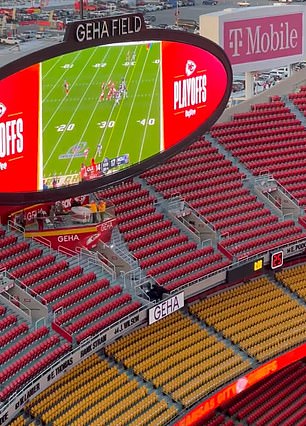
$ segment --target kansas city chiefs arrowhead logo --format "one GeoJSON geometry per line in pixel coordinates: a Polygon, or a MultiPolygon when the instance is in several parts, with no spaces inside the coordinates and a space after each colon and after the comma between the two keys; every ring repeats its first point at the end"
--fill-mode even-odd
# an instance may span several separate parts
{"type": "Polygon", "coordinates": [[[6,106],[2,103],[0,101],[0,118],[5,114],[6,110],[6,106]]]}
{"type": "Polygon", "coordinates": [[[193,74],[196,69],[196,64],[191,60],[187,60],[185,68],[185,72],[187,76],[188,77],[193,74]]]}

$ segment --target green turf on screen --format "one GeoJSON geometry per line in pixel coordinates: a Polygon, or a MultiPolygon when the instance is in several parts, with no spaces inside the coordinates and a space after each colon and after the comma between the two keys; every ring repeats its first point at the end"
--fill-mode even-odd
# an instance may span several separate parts
{"type": "Polygon", "coordinates": [[[74,52],[51,59],[42,64],[42,122],[43,144],[43,177],[62,176],[79,172],[82,161],[89,165],[91,158],[100,163],[105,157],[114,158],[128,153],[132,165],[160,151],[160,42],[122,45],[102,46],[74,52]],[[127,87],[127,98],[122,98],[117,105],[114,99],[106,100],[109,89],[105,89],[105,99],[100,101],[101,87],[102,83],[114,82],[117,89],[123,77],[127,87]],[[101,156],[96,153],[99,142],[102,146],[101,156]],[[69,85],[69,93],[66,94],[64,86],[65,80],[69,85]],[[87,159],[83,158],[85,149],[89,150],[87,159]]]}

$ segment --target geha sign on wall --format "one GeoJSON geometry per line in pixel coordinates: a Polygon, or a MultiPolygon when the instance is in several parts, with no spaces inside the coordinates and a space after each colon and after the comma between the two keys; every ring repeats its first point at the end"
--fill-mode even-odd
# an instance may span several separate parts
{"type": "Polygon", "coordinates": [[[184,307],[184,292],[181,292],[157,304],[153,307],[149,309],[149,325],[150,325],[156,322],[178,310],[184,307]]]}

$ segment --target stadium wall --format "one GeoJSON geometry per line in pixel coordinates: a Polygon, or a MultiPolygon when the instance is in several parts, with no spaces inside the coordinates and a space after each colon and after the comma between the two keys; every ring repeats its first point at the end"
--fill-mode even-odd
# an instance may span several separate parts
{"type": "Polygon", "coordinates": [[[88,357],[102,348],[107,344],[123,335],[132,331],[139,326],[147,324],[147,317],[148,313],[147,309],[141,308],[139,310],[108,328],[91,339],[86,340],[73,351],[63,357],[57,362],[51,366],[42,373],[34,380],[26,386],[19,392],[11,397],[6,404],[3,405],[0,410],[0,426],[7,426],[13,418],[17,416],[18,412],[23,408],[28,401],[41,392],[57,380],[72,368],[88,357]]]}

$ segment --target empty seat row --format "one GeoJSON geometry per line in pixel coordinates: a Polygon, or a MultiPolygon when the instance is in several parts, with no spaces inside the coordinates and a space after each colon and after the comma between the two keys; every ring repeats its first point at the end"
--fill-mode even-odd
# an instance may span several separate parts
{"type": "Polygon", "coordinates": [[[179,234],[156,243],[139,250],[133,252],[134,257],[139,260],[145,258],[149,256],[156,255],[170,248],[170,249],[187,241],[188,241],[188,237],[186,235],[180,234],[179,234]]]}
{"type": "Polygon", "coordinates": [[[196,164],[189,168],[187,167],[181,167],[170,172],[163,171],[163,172],[157,175],[150,177],[147,181],[151,185],[155,185],[162,182],[167,181],[175,180],[188,174],[188,171],[194,176],[199,174],[204,175],[206,179],[213,178],[222,174],[229,174],[238,172],[238,168],[234,167],[230,164],[221,165],[217,163],[213,165],[210,161],[210,163],[204,163],[196,164]]]}
{"type": "Polygon", "coordinates": [[[21,369],[29,363],[34,360],[42,354],[47,350],[54,346],[58,344],[60,340],[57,335],[53,335],[44,340],[36,346],[18,358],[12,363],[5,368],[0,371],[0,383],[3,383],[9,378],[15,374],[21,369]]]}
{"type": "Polygon", "coordinates": [[[97,295],[91,298],[81,302],[77,305],[68,310],[64,313],[60,315],[56,318],[56,322],[61,325],[69,321],[73,318],[80,315],[80,314],[84,313],[91,308],[98,306],[103,302],[107,301],[113,297],[121,293],[122,289],[120,285],[116,285],[105,290],[101,292],[97,295]]]}
{"type": "Polygon", "coordinates": [[[21,338],[16,342],[0,354],[0,363],[3,364],[9,360],[17,354],[22,350],[25,349],[34,342],[39,339],[45,336],[49,333],[49,329],[45,326],[43,326],[21,338]]]}
{"type": "Polygon", "coordinates": [[[268,226],[252,229],[248,229],[244,232],[239,233],[239,234],[222,240],[222,246],[227,247],[240,242],[254,238],[258,236],[262,236],[264,233],[267,234],[273,233],[282,229],[292,227],[294,226],[294,220],[288,220],[283,222],[276,222],[266,225],[268,226]]]}
{"type": "Polygon", "coordinates": [[[260,148],[268,147],[272,144],[271,146],[278,144],[278,143],[283,144],[290,144],[290,146],[298,146],[303,145],[304,133],[299,132],[298,134],[291,135],[283,135],[280,133],[279,135],[272,137],[262,136],[258,135],[257,137],[253,138],[233,138],[233,140],[229,142],[226,142],[226,148],[229,150],[240,150],[240,155],[245,147],[246,151],[244,152],[252,152],[254,146],[258,144],[260,148]]]}
{"type": "Polygon", "coordinates": [[[302,229],[297,228],[296,230],[289,231],[288,233],[284,233],[284,230],[275,233],[271,235],[267,235],[263,237],[256,239],[247,241],[237,245],[233,247],[227,248],[230,252],[235,255],[240,254],[247,251],[251,255],[258,253],[258,252],[267,250],[284,245],[297,240],[301,236],[306,236],[306,234],[302,234],[302,229]]]}
{"type": "Polygon", "coordinates": [[[211,208],[215,205],[217,205],[222,202],[226,202],[233,199],[234,200],[238,198],[249,197],[250,193],[248,189],[241,186],[236,189],[226,191],[208,196],[204,196],[202,199],[202,195],[201,191],[197,192],[191,192],[185,195],[184,199],[191,205],[195,208],[202,207],[206,207],[211,208]]]}
{"type": "MultiPolygon", "coordinates": [[[[78,265],[59,274],[55,276],[50,279],[50,278],[42,283],[37,285],[35,285],[30,289],[32,290],[34,294],[40,294],[50,290],[59,285],[64,283],[69,280],[82,274],[83,273],[83,269],[82,267],[78,265]]],[[[31,285],[35,282],[30,282],[33,280],[27,279],[23,280],[23,284],[27,285],[31,285]]],[[[67,266],[68,268],[68,263],[67,266]]]]}
{"type": "Polygon", "coordinates": [[[165,285],[174,280],[176,280],[186,275],[189,279],[189,274],[195,271],[204,269],[208,266],[215,263],[219,264],[222,260],[222,256],[218,253],[211,255],[187,264],[183,265],[182,266],[164,274],[155,280],[161,285],[165,285]]]}
{"type": "Polygon", "coordinates": [[[137,301],[130,303],[122,307],[117,311],[91,325],[86,329],[76,334],[76,341],[79,343],[85,339],[97,333],[115,323],[141,307],[141,303],[137,301]]]}
{"type": "Polygon", "coordinates": [[[146,197],[133,199],[128,202],[124,204],[120,204],[115,207],[115,213],[116,215],[120,215],[126,212],[142,207],[153,204],[155,200],[153,196],[144,196],[146,197]]]}
{"type": "Polygon", "coordinates": [[[263,122],[259,120],[256,122],[249,122],[244,125],[241,125],[241,122],[236,124],[232,122],[234,125],[230,126],[227,128],[213,132],[213,137],[219,137],[231,135],[240,135],[243,137],[250,134],[259,132],[265,134],[267,129],[272,130],[272,129],[287,128],[292,128],[296,126],[301,126],[301,120],[294,118],[283,118],[279,117],[273,119],[273,121],[263,122]]]}
{"type": "MultiPolygon", "coordinates": [[[[212,187],[211,186],[207,187],[203,185],[203,187],[194,189],[189,187],[189,191],[184,194],[184,200],[188,202],[199,199],[206,200],[214,204],[216,196],[218,200],[222,193],[226,198],[227,193],[229,194],[227,198],[231,198],[231,195],[241,191],[242,186],[241,185],[241,181],[235,181],[233,182],[229,182],[219,185],[212,187]]],[[[245,191],[249,192],[248,190],[245,191]]]]}
{"type": "Polygon", "coordinates": [[[47,293],[42,295],[42,299],[43,303],[50,303],[68,294],[73,291],[74,291],[96,279],[96,276],[94,272],[90,272],[88,273],[83,275],[70,282],[67,283],[55,289],[54,289],[47,293]]]}
{"type": "Polygon", "coordinates": [[[1,249],[5,247],[15,243],[17,240],[17,236],[11,234],[7,236],[5,236],[0,238],[0,247],[1,249]]]}
{"type": "Polygon", "coordinates": [[[36,248],[20,253],[22,254],[17,254],[13,257],[1,263],[1,267],[7,269],[11,269],[17,267],[17,266],[30,261],[42,255],[42,249],[38,248],[36,248]]]}
{"type": "Polygon", "coordinates": [[[250,222],[255,220],[257,218],[259,219],[271,215],[271,213],[269,209],[264,208],[257,211],[248,212],[235,217],[232,217],[224,219],[214,223],[213,225],[216,230],[220,230],[223,229],[223,232],[234,225],[237,225],[246,222],[250,221],[250,222]]]}
{"type": "Polygon", "coordinates": [[[151,205],[146,206],[129,211],[122,213],[119,215],[117,215],[117,223],[122,226],[122,224],[126,224],[134,220],[142,217],[148,215],[154,214],[155,210],[156,210],[152,203],[151,205]]]}
{"type": "Polygon", "coordinates": [[[3,347],[9,343],[17,337],[28,331],[28,327],[27,323],[20,323],[14,327],[10,328],[5,334],[0,336],[0,347],[3,347]]]}
{"type": "Polygon", "coordinates": [[[152,198],[154,199],[155,198],[149,196],[148,191],[139,187],[138,191],[132,190],[134,191],[127,191],[127,190],[123,193],[114,197],[110,197],[112,201],[115,206],[115,210],[117,213],[117,209],[122,205],[129,204],[135,201],[142,200],[148,200],[152,198]]]}
{"type": "Polygon", "coordinates": [[[206,187],[212,187],[234,181],[238,181],[240,182],[243,176],[242,174],[235,171],[232,173],[228,173],[225,175],[217,175],[207,180],[203,174],[199,175],[186,175],[175,179],[171,181],[165,181],[155,185],[155,188],[160,192],[170,189],[172,192],[177,193],[186,187],[190,185],[194,185],[194,190],[199,189],[206,187]]]}
{"type": "MultiPolygon", "coordinates": [[[[243,205],[246,205],[251,203],[256,202],[256,195],[247,194],[249,195],[237,196],[238,197],[233,196],[224,200],[220,200],[219,202],[215,202],[208,205],[206,200],[199,200],[196,202],[191,202],[190,205],[195,208],[204,216],[215,213],[216,214],[219,210],[223,211],[232,208],[243,205]]],[[[224,196],[228,196],[228,194],[224,194],[224,196]]],[[[227,213],[230,214],[230,212],[227,213]]]]}
{"type": "Polygon", "coordinates": [[[104,278],[102,278],[102,279],[89,285],[85,288],[82,289],[77,292],[70,295],[61,299],[57,302],[52,305],[52,310],[56,312],[57,309],[70,307],[70,306],[95,293],[101,290],[103,290],[109,287],[110,283],[108,279],[104,278]]]}
{"type": "Polygon", "coordinates": [[[262,139],[267,139],[272,138],[274,139],[278,137],[282,140],[287,136],[295,138],[299,138],[305,136],[306,132],[305,128],[301,125],[299,126],[285,127],[281,127],[277,129],[274,129],[262,131],[256,131],[254,130],[247,133],[241,134],[240,133],[241,137],[239,138],[239,134],[234,134],[226,135],[218,137],[219,141],[226,146],[227,144],[232,142],[236,140],[237,138],[241,140],[246,139],[253,140],[257,138],[262,139]]]}
{"type": "Polygon", "coordinates": [[[251,212],[255,210],[260,209],[262,208],[264,204],[262,202],[258,201],[254,201],[248,203],[237,206],[233,206],[226,209],[222,211],[220,211],[216,213],[212,213],[205,215],[206,219],[210,222],[217,222],[221,220],[225,219],[229,216],[236,215],[238,216],[247,213],[251,212]]]}
{"type": "Polygon", "coordinates": [[[132,181],[127,181],[123,183],[125,184],[119,185],[121,184],[105,189],[99,193],[98,191],[97,195],[101,198],[108,198],[115,197],[126,192],[135,191],[139,190],[141,188],[141,184],[131,180],[132,181]]]}
{"type": "Polygon", "coordinates": [[[15,244],[13,244],[1,249],[0,254],[0,261],[8,258],[24,251],[28,249],[30,245],[28,242],[24,241],[23,241],[15,244]]]}
{"type": "Polygon", "coordinates": [[[80,331],[84,328],[89,324],[94,321],[101,318],[102,316],[131,301],[131,296],[128,294],[124,294],[109,302],[89,313],[84,313],[84,315],[65,328],[69,333],[74,333],[80,331]]]}
{"type": "MultiPolygon", "coordinates": [[[[35,273],[31,274],[31,276],[27,277],[22,280],[22,283],[26,286],[30,286],[34,284],[43,279],[46,279],[51,276],[69,267],[69,263],[64,260],[57,263],[51,265],[35,273]]],[[[50,259],[56,260],[54,256],[50,255],[50,259]]]]}
{"type": "Polygon", "coordinates": [[[157,212],[138,219],[137,219],[130,223],[119,225],[119,228],[120,232],[124,233],[135,230],[137,228],[141,228],[146,225],[152,224],[154,222],[159,222],[163,220],[163,214],[157,212]]]}
{"type": "Polygon", "coordinates": [[[143,247],[149,246],[155,243],[177,235],[181,232],[180,231],[179,229],[175,227],[170,227],[165,229],[158,232],[152,233],[146,236],[141,237],[135,241],[128,243],[128,247],[130,251],[133,251],[141,249],[143,247]]]}
{"type": "Polygon", "coordinates": [[[250,155],[253,154],[256,156],[262,149],[269,151],[288,149],[293,149],[296,147],[300,148],[304,147],[303,141],[299,139],[298,140],[290,139],[291,140],[286,140],[275,143],[272,142],[267,145],[265,142],[261,143],[258,142],[257,145],[244,143],[243,146],[235,147],[235,145],[231,146],[228,146],[235,155],[236,156],[244,155],[246,153],[250,155]]]}
{"type": "Polygon", "coordinates": [[[171,259],[166,262],[149,269],[147,272],[148,275],[155,276],[164,273],[185,263],[187,263],[204,256],[207,256],[213,254],[213,248],[210,246],[201,249],[195,250],[182,255],[171,259]]]}
{"type": "Polygon", "coordinates": [[[52,351],[50,351],[44,355],[40,360],[36,360],[35,364],[29,367],[26,371],[21,373],[3,388],[0,392],[0,400],[5,401],[9,396],[15,392],[24,384],[28,382],[34,378],[38,373],[42,371],[48,366],[49,366],[69,351],[71,347],[69,343],[65,343],[60,346],[56,347],[52,347],[52,351]]]}
{"type": "MultiPolygon", "coordinates": [[[[4,330],[11,325],[16,323],[17,321],[17,317],[15,315],[11,314],[6,316],[5,317],[0,319],[0,331],[2,331],[4,330]]],[[[5,312],[4,310],[4,312],[3,315],[5,312]]]]}
{"type": "Polygon", "coordinates": [[[167,220],[160,220],[156,222],[150,223],[150,222],[147,224],[143,226],[136,229],[132,229],[128,231],[125,232],[123,236],[125,241],[128,242],[136,241],[140,238],[154,233],[157,233],[162,230],[172,227],[172,223],[171,221],[166,219],[167,220]]]}
{"type": "Polygon", "coordinates": [[[140,260],[139,264],[142,269],[145,269],[151,267],[156,264],[162,262],[163,262],[171,258],[179,255],[196,249],[196,243],[191,241],[189,242],[186,241],[185,243],[182,243],[174,247],[164,251],[160,253],[155,254],[148,258],[143,260],[140,260]]]}
{"type": "MultiPolygon", "coordinates": [[[[19,279],[25,275],[29,274],[37,269],[52,263],[55,261],[56,256],[51,254],[50,254],[43,257],[41,257],[33,261],[19,267],[15,269],[11,272],[14,277],[19,279]]],[[[51,267],[43,269],[47,277],[48,276],[48,272],[47,272],[50,268],[51,267]]]]}

